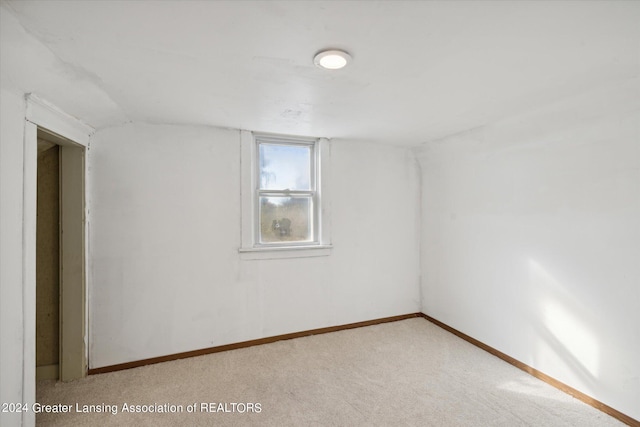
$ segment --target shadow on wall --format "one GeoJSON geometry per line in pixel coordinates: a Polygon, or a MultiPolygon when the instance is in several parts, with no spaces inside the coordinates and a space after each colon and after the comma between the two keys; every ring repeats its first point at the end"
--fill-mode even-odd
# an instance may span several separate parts
{"type": "Polygon", "coordinates": [[[530,258],[529,263],[530,284],[535,311],[532,315],[532,324],[537,341],[536,352],[533,357],[534,367],[538,367],[544,371],[548,371],[548,366],[556,366],[561,363],[585,384],[595,385],[599,374],[600,350],[600,345],[592,329],[589,325],[593,313],[588,309],[575,297],[553,276],[536,261],[530,258]]]}

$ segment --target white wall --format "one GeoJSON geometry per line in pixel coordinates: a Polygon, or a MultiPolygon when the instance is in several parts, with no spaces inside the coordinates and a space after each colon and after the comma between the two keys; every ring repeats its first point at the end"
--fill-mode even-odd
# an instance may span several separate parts
{"type": "Polygon", "coordinates": [[[215,128],[135,124],[98,131],[91,142],[89,154],[90,195],[90,367],[97,367],[304,330],[415,312],[419,311],[419,179],[416,160],[410,150],[373,144],[334,140],[332,150],[333,253],[326,257],[273,260],[240,260],[240,131],[215,128]]]}
{"type": "Polygon", "coordinates": [[[594,89],[589,93],[488,126],[428,144],[421,152],[422,188],[422,274],[423,312],[635,418],[640,419],[640,236],[640,109],[637,94],[640,87],[637,79],[594,89]]]}
{"type": "MultiPolygon", "coordinates": [[[[23,212],[23,148],[25,108],[24,97],[19,93],[3,85],[0,91],[0,164],[0,335],[1,339],[0,352],[0,402],[22,402],[24,396],[32,387],[23,387],[23,356],[24,352],[23,307],[23,257],[22,234],[23,212]]],[[[21,421],[21,413],[0,413],[0,425],[19,425],[21,421]]],[[[31,347],[35,351],[35,341],[31,347]]],[[[25,396],[32,400],[34,396],[25,396]]],[[[35,381],[35,364],[33,373],[35,381]]]]}

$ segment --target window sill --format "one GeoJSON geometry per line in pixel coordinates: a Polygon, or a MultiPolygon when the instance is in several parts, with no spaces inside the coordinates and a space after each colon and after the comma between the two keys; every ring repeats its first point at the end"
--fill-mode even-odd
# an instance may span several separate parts
{"type": "Polygon", "coordinates": [[[293,246],[269,247],[247,248],[240,248],[238,251],[242,260],[252,260],[275,259],[295,258],[314,257],[326,256],[330,255],[332,249],[332,245],[315,245],[313,246],[293,246]]]}

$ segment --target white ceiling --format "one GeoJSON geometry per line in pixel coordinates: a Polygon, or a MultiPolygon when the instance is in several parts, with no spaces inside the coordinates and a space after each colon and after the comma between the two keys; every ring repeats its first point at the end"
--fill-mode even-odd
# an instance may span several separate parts
{"type": "Polygon", "coordinates": [[[606,84],[638,77],[640,50],[640,1],[577,2],[391,1],[384,2],[306,1],[279,2],[263,1],[2,1],[1,80],[28,92],[34,92],[96,128],[137,121],[220,126],[279,133],[358,139],[405,145],[414,145],[488,123],[505,116],[534,109],[606,84]],[[314,53],[327,47],[345,48],[353,57],[352,65],[341,71],[324,71],[313,66],[314,53]]]}

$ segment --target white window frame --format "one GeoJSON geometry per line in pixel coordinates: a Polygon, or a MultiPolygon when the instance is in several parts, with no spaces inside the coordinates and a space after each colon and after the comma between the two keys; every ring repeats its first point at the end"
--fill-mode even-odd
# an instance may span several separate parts
{"type": "Polygon", "coordinates": [[[330,141],[325,138],[306,138],[257,133],[246,131],[241,131],[241,156],[242,244],[239,250],[242,259],[264,259],[327,256],[331,251],[330,228],[329,168],[330,158],[330,141]],[[311,166],[312,179],[315,185],[313,224],[314,242],[306,242],[260,243],[259,238],[259,177],[258,146],[259,142],[289,145],[301,144],[313,147],[315,160],[311,166]]]}

